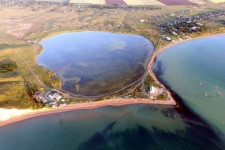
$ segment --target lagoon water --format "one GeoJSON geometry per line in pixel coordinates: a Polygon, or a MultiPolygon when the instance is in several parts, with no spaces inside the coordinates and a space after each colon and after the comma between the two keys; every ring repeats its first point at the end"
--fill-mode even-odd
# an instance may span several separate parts
{"type": "Polygon", "coordinates": [[[67,33],[58,35],[40,42],[44,49],[42,53],[38,56],[37,61],[38,64],[56,73],[57,77],[59,77],[62,82],[62,89],[75,95],[96,96],[114,92],[135,82],[143,76],[153,50],[153,46],[151,42],[143,37],[136,35],[118,34],[103,32],[78,32],[74,33],[67,33]]]}
{"type": "Polygon", "coordinates": [[[205,119],[210,124],[214,127],[216,131],[221,132],[225,136],[225,67],[225,35],[222,36],[212,37],[189,41],[172,47],[157,56],[155,63],[152,69],[160,80],[178,94],[182,98],[184,103],[196,113],[205,119]],[[217,88],[222,95],[220,98],[217,88]]]}
{"type": "Polygon", "coordinates": [[[141,105],[127,105],[129,106],[115,107],[106,107],[90,110],[81,110],[49,115],[30,119],[6,126],[0,128],[0,149],[5,150],[51,150],[126,150],[206,150],[225,150],[225,145],[218,137],[209,127],[209,126],[197,118],[192,116],[191,118],[181,114],[172,107],[141,105]]]}

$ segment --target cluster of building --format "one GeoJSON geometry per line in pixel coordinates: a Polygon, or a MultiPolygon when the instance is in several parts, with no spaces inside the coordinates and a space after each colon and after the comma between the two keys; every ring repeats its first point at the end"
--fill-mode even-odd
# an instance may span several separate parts
{"type": "Polygon", "coordinates": [[[218,20],[214,22],[219,23],[221,23],[219,24],[225,25],[225,20],[218,20]]]}
{"type": "Polygon", "coordinates": [[[154,20],[158,21],[158,20],[170,17],[178,17],[193,11],[194,10],[190,9],[188,10],[184,10],[173,13],[168,13],[160,15],[156,15],[151,18],[148,19],[150,20],[154,20]]]}
{"type": "Polygon", "coordinates": [[[46,99],[44,94],[39,91],[35,91],[33,95],[33,96],[37,101],[38,102],[42,102],[44,104],[48,102],[48,100],[46,99]]]}
{"type": "Polygon", "coordinates": [[[176,20],[169,22],[161,24],[155,24],[160,27],[160,28],[164,33],[168,33],[173,35],[177,35],[180,33],[185,33],[189,32],[201,31],[205,29],[205,27],[203,23],[200,23],[200,21],[204,20],[213,19],[217,17],[224,17],[225,15],[225,10],[221,10],[219,11],[209,12],[187,17],[178,16],[176,20]]]}
{"type": "MultiPolygon", "coordinates": [[[[171,35],[177,37],[180,41],[184,39],[186,39],[189,37],[185,34],[187,33],[198,32],[196,31],[202,32],[206,30],[206,27],[201,23],[189,21],[185,21],[187,22],[182,22],[173,26],[169,26],[161,27],[161,29],[163,32],[163,33],[171,35]]],[[[166,39],[164,40],[175,42],[170,36],[162,35],[162,39],[166,39]]]]}
{"type": "Polygon", "coordinates": [[[58,107],[62,105],[66,105],[66,100],[64,99],[62,94],[57,91],[54,91],[52,90],[50,91],[45,94],[44,94],[39,91],[35,91],[33,97],[34,95],[34,97],[37,101],[42,103],[42,104],[46,106],[50,106],[54,108],[54,107],[58,107]]]}
{"type": "MultiPolygon", "coordinates": [[[[208,12],[192,16],[189,16],[183,17],[183,15],[194,10],[186,10],[182,11],[174,13],[170,13],[157,16],[155,16],[152,18],[147,18],[147,20],[141,19],[140,22],[143,23],[145,22],[146,23],[160,27],[161,31],[165,34],[162,37],[162,39],[166,39],[165,40],[174,42],[174,41],[169,35],[175,36],[178,37],[179,40],[184,40],[181,38],[188,38],[188,37],[186,33],[198,32],[196,31],[202,32],[206,30],[206,27],[204,23],[200,23],[204,20],[206,20],[218,18],[225,17],[225,10],[221,10],[210,12],[208,12]],[[176,19],[172,20],[174,21],[163,23],[157,23],[159,19],[163,18],[167,18],[165,17],[175,17],[176,19]]],[[[225,24],[225,20],[217,20],[214,22],[218,23],[225,24]]]]}

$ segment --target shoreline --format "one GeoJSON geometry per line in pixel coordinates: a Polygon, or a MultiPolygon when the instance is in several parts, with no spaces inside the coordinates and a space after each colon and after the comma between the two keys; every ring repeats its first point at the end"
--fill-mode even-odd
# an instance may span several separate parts
{"type": "MultiPolygon", "coordinates": [[[[104,107],[114,107],[130,105],[139,104],[159,105],[165,105],[167,106],[176,105],[176,103],[173,99],[171,100],[160,100],[140,99],[123,99],[117,98],[119,99],[112,99],[94,102],[90,102],[80,103],[71,104],[61,107],[59,107],[55,109],[48,109],[32,110],[26,114],[15,116],[10,118],[6,120],[0,120],[0,127],[17,122],[18,122],[32,118],[47,115],[53,114],[66,112],[70,111],[83,110],[89,110],[104,107]]],[[[17,110],[18,112],[21,110],[17,110]]]]}
{"type": "Polygon", "coordinates": [[[173,98],[171,92],[158,80],[156,76],[153,72],[152,69],[151,69],[154,63],[155,59],[159,54],[165,50],[166,50],[176,45],[181,44],[185,42],[196,40],[204,38],[208,38],[212,37],[221,36],[225,35],[225,33],[221,33],[217,34],[209,35],[204,35],[199,37],[187,39],[188,40],[177,41],[173,43],[171,41],[171,43],[164,46],[160,48],[157,48],[153,53],[150,61],[148,67],[148,71],[151,76],[155,81],[158,84],[165,89],[166,92],[168,96],[168,99],[171,99],[177,103],[173,98]]]}
{"type": "MultiPolygon", "coordinates": [[[[113,107],[138,104],[160,105],[174,106],[178,104],[177,103],[172,96],[170,92],[157,78],[153,72],[151,68],[154,63],[154,61],[158,54],[171,47],[181,43],[193,40],[218,36],[225,35],[225,33],[221,33],[221,34],[210,35],[200,36],[202,37],[193,38],[181,41],[176,41],[175,43],[171,43],[166,45],[161,48],[155,50],[153,53],[147,68],[149,73],[155,81],[157,83],[162,87],[164,88],[168,96],[169,97],[165,100],[161,100],[141,99],[142,98],[136,99],[121,99],[123,98],[112,99],[94,102],[88,102],[82,103],[70,104],[66,106],[55,108],[57,109],[34,110],[30,112],[29,113],[11,117],[11,116],[6,120],[0,120],[0,127],[17,122],[36,117],[58,113],[69,112],[67,111],[84,110],[88,110],[102,107],[113,106],[113,107]]],[[[19,109],[18,112],[20,111],[19,109]]]]}
{"type": "Polygon", "coordinates": [[[148,67],[148,71],[149,73],[156,82],[164,88],[166,89],[164,85],[162,84],[161,83],[157,78],[153,72],[152,69],[151,69],[154,63],[155,58],[162,52],[165,50],[166,50],[176,45],[181,44],[185,42],[186,42],[199,39],[206,38],[214,37],[219,36],[225,35],[225,33],[219,33],[221,34],[207,35],[206,35],[194,38],[186,39],[188,40],[177,41],[173,43],[171,41],[171,43],[166,45],[161,48],[157,49],[153,52],[152,57],[149,63],[148,67]]]}

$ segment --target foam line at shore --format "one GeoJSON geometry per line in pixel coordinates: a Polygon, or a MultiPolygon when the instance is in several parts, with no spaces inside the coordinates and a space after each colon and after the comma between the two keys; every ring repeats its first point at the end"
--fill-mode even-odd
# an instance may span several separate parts
{"type": "MultiPolygon", "coordinates": [[[[89,109],[93,109],[101,107],[110,106],[120,106],[137,104],[141,104],[158,105],[176,105],[176,102],[173,100],[160,100],[140,99],[108,99],[110,100],[106,100],[94,102],[88,102],[82,103],[72,104],[54,109],[28,110],[24,113],[19,113],[24,110],[14,110],[15,113],[20,114],[17,116],[10,116],[10,113],[9,115],[6,119],[2,120],[0,120],[0,126],[8,125],[9,124],[27,119],[40,116],[58,113],[69,111],[89,109]]],[[[7,111],[11,112],[9,111],[11,110],[5,110],[5,116],[7,113],[7,111]]]]}

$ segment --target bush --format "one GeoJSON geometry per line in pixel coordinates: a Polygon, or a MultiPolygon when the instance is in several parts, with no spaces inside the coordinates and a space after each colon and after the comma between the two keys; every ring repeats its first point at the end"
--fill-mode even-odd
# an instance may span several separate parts
{"type": "Polygon", "coordinates": [[[15,62],[11,62],[2,64],[1,63],[0,61],[0,73],[3,73],[16,70],[17,68],[17,66],[15,62]]]}

